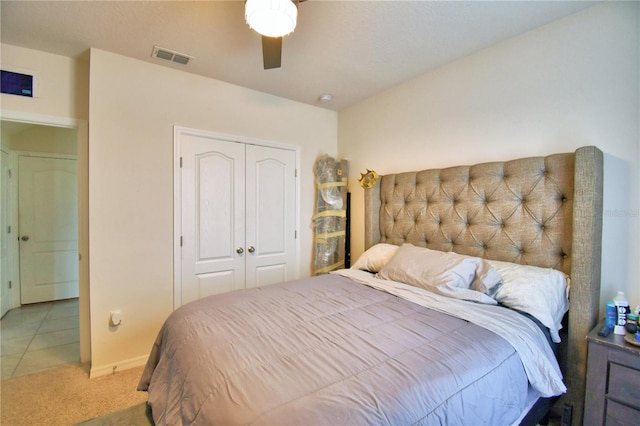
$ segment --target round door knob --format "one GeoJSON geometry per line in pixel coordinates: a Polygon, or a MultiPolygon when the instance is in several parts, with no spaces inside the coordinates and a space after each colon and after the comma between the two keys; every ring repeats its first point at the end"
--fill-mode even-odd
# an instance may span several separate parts
{"type": "Polygon", "coordinates": [[[236,250],[236,251],[238,254],[242,254],[244,251],[245,250],[241,247],[238,247],[236,250]]]}
{"type": "Polygon", "coordinates": [[[251,245],[248,249],[249,254],[250,253],[254,253],[255,252],[255,248],[252,246],[251,245]]]}
{"type": "Polygon", "coordinates": [[[21,240],[26,242],[27,241],[29,240],[29,236],[25,235],[21,237],[21,240]]]}

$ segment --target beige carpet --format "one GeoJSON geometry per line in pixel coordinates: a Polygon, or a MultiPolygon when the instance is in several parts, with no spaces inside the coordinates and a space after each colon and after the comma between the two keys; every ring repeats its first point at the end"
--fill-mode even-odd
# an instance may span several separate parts
{"type": "Polygon", "coordinates": [[[147,400],[147,393],[135,391],[138,381],[142,373],[143,367],[121,371],[111,375],[89,379],[88,365],[73,364],[63,366],[36,374],[3,380],[0,384],[0,425],[5,426],[42,425],[73,425],[83,421],[137,405],[147,400]]]}

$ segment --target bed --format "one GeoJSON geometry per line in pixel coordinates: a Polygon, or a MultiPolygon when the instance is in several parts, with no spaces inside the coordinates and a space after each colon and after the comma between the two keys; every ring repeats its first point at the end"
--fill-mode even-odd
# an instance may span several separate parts
{"type": "Polygon", "coordinates": [[[566,422],[581,424],[585,388],[586,336],[598,320],[602,213],[602,152],[592,146],[569,153],[382,176],[378,185],[365,191],[365,251],[352,268],[325,275],[213,296],[183,305],[168,317],[156,340],[137,388],[147,393],[155,424],[536,424],[560,397],[566,422]]]}

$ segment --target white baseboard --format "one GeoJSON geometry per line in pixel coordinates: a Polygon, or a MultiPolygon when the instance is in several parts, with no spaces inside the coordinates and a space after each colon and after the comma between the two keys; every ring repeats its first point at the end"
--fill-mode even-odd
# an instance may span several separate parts
{"type": "Polygon", "coordinates": [[[147,355],[139,357],[125,360],[115,363],[102,366],[91,366],[90,373],[90,378],[94,378],[111,374],[115,374],[116,372],[125,370],[145,365],[149,356],[147,355]]]}

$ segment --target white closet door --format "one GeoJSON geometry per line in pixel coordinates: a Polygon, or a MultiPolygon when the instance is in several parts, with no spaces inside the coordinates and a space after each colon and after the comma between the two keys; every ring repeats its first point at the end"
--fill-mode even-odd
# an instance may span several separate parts
{"type": "Polygon", "coordinates": [[[181,138],[182,168],[182,291],[182,304],[210,295],[243,288],[245,284],[244,262],[245,254],[245,210],[244,206],[245,170],[245,148],[243,144],[217,140],[208,137],[183,134],[181,138]]]}
{"type": "Polygon", "coordinates": [[[286,281],[294,276],[296,263],[295,242],[295,219],[296,215],[295,188],[295,151],[270,147],[247,145],[246,154],[246,288],[286,281]]]}

